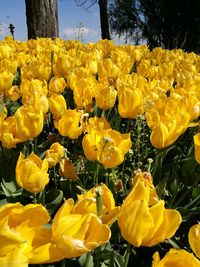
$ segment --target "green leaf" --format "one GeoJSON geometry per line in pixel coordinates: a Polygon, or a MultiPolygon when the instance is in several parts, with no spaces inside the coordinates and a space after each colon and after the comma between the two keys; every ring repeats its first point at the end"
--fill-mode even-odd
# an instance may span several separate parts
{"type": "Polygon", "coordinates": [[[58,207],[61,203],[63,199],[63,193],[62,191],[55,188],[55,189],[50,190],[46,196],[45,201],[46,199],[46,207],[50,215],[51,215],[56,212],[56,211],[58,207]]]}

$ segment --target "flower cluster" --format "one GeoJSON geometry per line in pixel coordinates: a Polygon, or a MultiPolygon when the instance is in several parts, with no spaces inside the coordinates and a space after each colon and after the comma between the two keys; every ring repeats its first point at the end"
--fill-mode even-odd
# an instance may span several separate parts
{"type": "Polygon", "coordinates": [[[200,162],[200,134],[198,130],[200,111],[200,57],[193,53],[186,53],[180,49],[169,50],[156,48],[151,51],[146,45],[140,46],[127,45],[117,46],[111,41],[104,40],[86,45],[78,41],[66,41],[59,39],[40,38],[24,42],[16,41],[7,36],[0,44],[0,198],[3,202],[0,208],[0,266],[16,266],[26,267],[30,264],[45,264],[88,255],[100,253],[94,263],[100,266],[101,249],[108,254],[110,263],[117,252],[125,254],[124,267],[127,262],[128,249],[124,244],[128,242],[134,249],[155,247],[159,244],[164,244],[163,249],[166,253],[160,257],[158,251],[152,252],[152,267],[177,266],[200,266],[200,226],[194,218],[183,239],[188,235],[188,248],[175,245],[169,248],[167,241],[174,237],[188,218],[199,212],[199,208],[191,209],[189,216],[186,209],[198,202],[199,178],[191,185],[187,180],[183,186],[178,187],[176,177],[182,162],[194,159],[187,167],[193,172],[200,162]],[[192,137],[184,148],[180,146],[167,157],[168,153],[188,131],[192,137]],[[191,193],[190,203],[183,203],[187,208],[183,209],[179,206],[183,197],[177,192],[180,188],[191,193]],[[164,158],[174,157],[179,168],[177,172],[170,167],[166,168],[162,163],[164,158]],[[168,183],[167,178],[174,175],[175,182],[168,183]],[[155,155],[155,162],[152,169],[150,157],[155,155]],[[118,239],[110,236],[118,230],[118,239]],[[154,182],[150,170],[157,177],[154,182]],[[178,204],[174,205],[174,200],[179,197],[178,204]],[[185,160],[179,155],[189,155],[185,160]],[[186,151],[191,143],[190,150],[186,151]]]}

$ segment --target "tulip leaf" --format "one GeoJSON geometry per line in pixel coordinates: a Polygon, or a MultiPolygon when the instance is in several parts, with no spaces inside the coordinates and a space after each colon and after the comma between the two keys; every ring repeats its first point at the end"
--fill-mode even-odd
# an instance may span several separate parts
{"type": "Polygon", "coordinates": [[[51,215],[55,212],[56,212],[57,209],[61,203],[63,199],[63,193],[62,191],[55,188],[55,189],[50,190],[47,194],[46,197],[46,207],[50,215],[51,215]]]}
{"type": "Polygon", "coordinates": [[[177,209],[181,214],[183,221],[185,221],[189,220],[189,218],[193,215],[200,215],[200,207],[196,207],[191,209],[192,208],[187,208],[189,209],[182,207],[181,207],[177,208],[177,209]]]}
{"type": "Polygon", "coordinates": [[[168,174],[165,176],[164,177],[159,183],[156,187],[156,191],[159,197],[160,197],[161,199],[164,194],[166,187],[169,176],[169,171],[168,174]]]}
{"type": "Polygon", "coordinates": [[[93,257],[90,253],[86,253],[82,255],[78,260],[78,261],[81,266],[85,266],[92,267],[94,266],[93,257]]]}

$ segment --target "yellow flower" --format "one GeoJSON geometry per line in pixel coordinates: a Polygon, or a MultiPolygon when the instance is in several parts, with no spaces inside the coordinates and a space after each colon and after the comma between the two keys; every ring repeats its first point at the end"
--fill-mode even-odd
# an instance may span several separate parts
{"type": "Polygon", "coordinates": [[[111,233],[109,227],[101,222],[97,217],[97,216],[91,213],[83,214],[78,214],[73,211],[74,207],[74,203],[73,199],[68,199],[62,206],[58,211],[53,220],[52,229],[52,235],[53,241],[63,254],[67,258],[79,257],[83,254],[92,250],[99,246],[108,242],[111,233]]]}
{"type": "Polygon", "coordinates": [[[74,65],[74,59],[68,52],[67,54],[60,56],[59,56],[55,65],[55,74],[58,76],[65,76],[68,72],[74,65]]]}
{"type": "Polygon", "coordinates": [[[153,258],[152,267],[194,267],[200,267],[200,261],[196,258],[194,257],[192,253],[190,253],[183,249],[178,250],[172,249],[170,249],[165,256],[161,259],[160,258],[159,253],[157,252],[154,253],[153,258]]]}
{"type": "Polygon", "coordinates": [[[104,117],[100,118],[94,117],[96,118],[90,118],[87,126],[86,127],[86,132],[89,132],[83,137],[82,144],[84,152],[87,159],[92,160],[97,160],[102,163],[105,167],[110,168],[116,167],[122,163],[124,159],[124,156],[128,151],[131,147],[132,143],[129,134],[122,134],[116,131],[111,129],[109,124],[104,117]]]}
{"type": "Polygon", "coordinates": [[[0,266],[3,267],[17,267],[15,266],[22,267],[28,267],[28,259],[25,254],[21,252],[21,249],[17,248],[16,249],[9,253],[5,256],[0,257],[0,266]]]}
{"type": "Polygon", "coordinates": [[[180,215],[178,211],[171,209],[165,209],[163,200],[159,200],[152,182],[152,176],[148,173],[138,173],[134,178],[134,184],[132,190],[122,204],[118,218],[118,223],[121,230],[121,234],[125,240],[137,247],[142,246],[153,246],[173,236],[178,228],[182,220],[180,215]]]}
{"type": "Polygon", "coordinates": [[[103,132],[100,140],[97,145],[97,160],[102,163],[105,167],[110,168],[111,168],[115,167],[119,165],[124,161],[124,157],[127,152],[128,152],[132,145],[131,139],[130,138],[130,134],[121,134],[120,132],[110,129],[109,129],[104,132],[103,132]]]}
{"type": "Polygon", "coordinates": [[[2,91],[4,92],[8,90],[12,87],[12,83],[14,78],[14,76],[11,72],[5,71],[1,73],[0,74],[0,92],[2,91]]]}
{"type": "Polygon", "coordinates": [[[9,58],[11,56],[12,52],[11,46],[10,48],[8,45],[1,45],[0,48],[0,59],[2,60],[4,58],[9,58]]]}
{"type": "Polygon", "coordinates": [[[197,257],[200,258],[200,224],[196,224],[192,226],[189,231],[188,238],[190,246],[197,257]]]}
{"type": "Polygon", "coordinates": [[[75,181],[77,179],[77,175],[75,167],[72,161],[68,159],[65,158],[65,159],[60,160],[59,165],[60,163],[60,170],[59,168],[60,173],[64,178],[69,179],[73,181],[75,181]]]}
{"type": "Polygon", "coordinates": [[[26,140],[37,137],[41,132],[43,128],[43,122],[44,118],[42,110],[36,110],[34,107],[30,106],[29,107],[21,106],[20,109],[19,107],[14,115],[14,116],[16,120],[16,131],[17,137],[25,141],[26,140]]]}
{"type": "Polygon", "coordinates": [[[38,95],[38,93],[40,97],[42,96],[46,96],[48,92],[47,85],[48,84],[44,81],[42,81],[35,79],[27,80],[29,79],[22,79],[22,81],[20,85],[20,92],[22,96],[22,103],[28,105],[34,105],[35,95],[38,95]]]}
{"type": "Polygon", "coordinates": [[[54,93],[59,94],[63,93],[67,85],[67,84],[64,78],[54,77],[52,77],[49,83],[49,92],[50,94],[54,93]]]}
{"type": "Polygon", "coordinates": [[[16,169],[16,180],[18,185],[23,188],[30,192],[34,193],[38,193],[42,191],[49,181],[49,176],[47,172],[48,170],[48,163],[47,159],[42,160],[36,155],[32,152],[27,158],[21,153],[20,154],[17,162],[16,169]]]}
{"type": "Polygon", "coordinates": [[[14,116],[9,116],[11,117],[8,117],[4,120],[1,121],[1,125],[0,127],[1,131],[0,136],[2,143],[3,147],[8,148],[13,148],[17,146],[15,145],[21,142],[25,141],[24,138],[22,139],[17,136],[16,125],[17,124],[16,119],[14,116]]]}
{"type": "Polygon", "coordinates": [[[36,204],[30,204],[23,206],[19,203],[12,204],[7,204],[0,207],[0,240],[1,244],[0,249],[0,266],[8,267],[11,266],[16,266],[24,267],[28,266],[28,263],[39,263],[54,262],[64,258],[61,252],[51,242],[51,229],[45,228],[44,225],[48,223],[50,219],[50,217],[46,209],[42,205],[36,204]]]}
{"type": "Polygon", "coordinates": [[[102,184],[96,188],[94,187],[92,188],[87,192],[81,195],[78,195],[78,201],[75,206],[74,208],[74,212],[82,214],[87,213],[93,213],[97,216],[97,193],[98,191],[102,198],[102,214],[101,218],[103,223],[108,225],[112,225],[117,218],[119,211],[119,207],[116,207],[115,204],[114,198],[112,193],[109,189],[105,184],[102,184]]]}
{"type": "Polygon", "coordinates": [[[50,110],[53,116],[54,121],[55,120],[57,126],[58,119],[59,120],[64,112],[65,111],[67,110],[67,105],[65,99],[62,95],[57,94],[53,94],[47,99],[49,100],[49,104],[50,110]]]}
{"type": "Polygon", "coordinates": [[[20,91],[18,86],[13,86],[5,92],[5,95],[9,97],[12,101],[17,101],[21,96],[20,91]]]}
{"type": "Polygon", "coordinates": [[[58,122],[57,127],[59,132],[62,136],[66,136],[72,139],[77,139],[82,133],[82,127],[80,124],[81,117],[83,113],[75,110],[69,110],[71,109],[67,110],[62,114],[62,115],[59,121],[58,122]]]}
{"type": "Polygon", "coordinates": [[[200,133],[196,133],[198,134],[195,134],[193,138],[194,140],[194,146],[195,158],[198,163],[200,163],[200,133]]]}
{"type": "Polygon", "coordinates": [[[114,64],[110,58],[105,58],[100,64],[99,62],[98,69],[98,75],[100,80],[104,80],[108,81],[109,79],[116,80],[118,75],[119,71],[118,67],[114,64]]]}
{"type": "Polygon", "coordinates": [[[95,95],[96,103],[99,108],[107,110],[113,107],[115,103],[117,95],[117,92],[114,87],[109,85],[109,84],[104,82],[100,82],[96,87],[96,91],[95,95]]]}
{"type": "Polygon", "coordinates": [[[45,152],[45,157],[47,160],[49,165],[49,169],[50,168],[54,167],[64,156],[65,154],[65,148],[57,142],[55,143],[53,143],[49,149],[45,152]]]}
{"type": "Polygon", "coordinates": [[[93,107],[93,97],[95,96],[95,92],[96,80],[92,77],[89,76],[88,78],[82,78],[76,82],[76,83],[73,90],[74,99],[77,109],[81,109],[86,108],[89,110],[93,107]]]}
{"type": "Polygon", "coordinates": [[[100,141],[102,136],[102,132],[107,129],[110,129],[110,126],[107,120],[103,117],[100,118],[96,117],[92,117],[94,118],[89,118],[88,122],[86,125],[85,131],[88,133],[83,137],[82,144],[84,152],[85,155],[88,160],[97,160],[97,145],[100,141]]]}
{"type": "Polygon", "coordinates": [[[118,91],[118,101],[119,99],[118,109],[119,113],[122,118],[135,118],[143,113],[143,97],[140,89],[136,88],[132,88],[131,84],[130,86],[126,87],[127,86],[122,86],[118,91]]]}

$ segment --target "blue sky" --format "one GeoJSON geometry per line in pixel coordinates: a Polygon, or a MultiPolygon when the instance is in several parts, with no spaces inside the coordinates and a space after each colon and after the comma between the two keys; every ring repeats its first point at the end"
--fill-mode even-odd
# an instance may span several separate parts
{"type": "MultiPolygon", "coordinates": [[[[60,33],[60,38],[68,40],[69,39],[76,39],[78,35],[78,25],[82,24],[83,25],[82,29],[83,41],[87,43],[88,42],[95,42],[101,39],[100,22],[98,4],[93,5],[89,10],[89,12],[85,11],[83,7],[79,7],[75,4],[75,0],[57,0],[58,2],[59,29],[60,33]]],[[[9,32],[8,26],[11,22],[15,27],[15,39],[24,41],[27,40],[26,14],[25,11],[25,0],[0,0],[0,22],[2,26],[2,30],[0,33],[0,40],[10,33],[9,32]]],[[[115,39],[115,43],[121,43],[116,37],[115,39]]]]}

